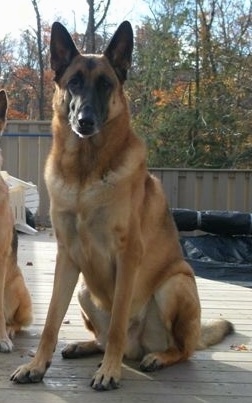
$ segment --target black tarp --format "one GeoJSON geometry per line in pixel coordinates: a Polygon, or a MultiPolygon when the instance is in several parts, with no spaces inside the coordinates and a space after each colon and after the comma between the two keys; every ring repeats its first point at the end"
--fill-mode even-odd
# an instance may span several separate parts
{"type": "Polygon", "coordinates": [[[201,236],[183,236],[180,241],[181,243],[185,259],[190,263],[196,275],[204,278],[237,283],[244,283],[251,282],[252,286],[252,236],[221,236],[208,234],[201,236]]]}
{"type": "Polygon", "coordinates": [[[210,211],[212,210],[204,211],[197,211],[185,209],[172,209],[173,216],[179,231],[189,231],[200,230],[209,233],[225,235],[237,235],[252,234],[252,214],[248,213],[244,213],[233,211],[210,211]]]}
{"type": "Polygon", "coordinates": [[[245,283],[252,287],[252,225],[251,223],[252,217],[250,213],[246,213],[223,211],[197,211],[181,209],[173,209],[172,211],[175,222],[179,231],[189,231],[200,230],[206,232],[206,235],[194,236],[187,236],[183,235],[180,240],[185,258],[192,266],[196,275],[204,278],[237,283],[245,283]],[[251,282],[251,285],[247,284],[251,282]]]}

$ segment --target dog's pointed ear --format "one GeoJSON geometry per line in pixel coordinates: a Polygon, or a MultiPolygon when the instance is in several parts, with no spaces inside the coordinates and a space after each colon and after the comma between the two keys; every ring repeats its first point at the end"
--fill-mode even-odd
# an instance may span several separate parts
{"type": "Polygon", "coordinates": [[[0,120],[5,122],[7,113],[8,105],[8,100],[6,92],[3,88],[1,91],[0,89],[0,120]]]}
{"type": "Polygon", "coordinates": [[[127,78],[127,72],[131,65],[132,58],[133,44],[133,31],[131,25],[128,21],[124,21],[118,28],[112,38],[109,44],[104,53],[104,54],[108,59],[110,63],[114,69],[122,85],[127,78]]]}
{"type": "Polygon", "coordinates": [[[55,74],[55,82],[60,78],[75,56],[77,56],[79,53],[68,31],[62,24],[58,22],[54,22],[52,26],[51,33],[50,47],[51,61],[51,67],[55,74]]]}

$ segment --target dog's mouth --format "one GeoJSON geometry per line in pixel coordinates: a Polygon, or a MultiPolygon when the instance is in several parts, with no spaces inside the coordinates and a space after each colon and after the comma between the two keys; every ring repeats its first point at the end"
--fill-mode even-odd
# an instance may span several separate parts
{"type": "Polygon", "coordinates": [[[77,124],[78,125],[71,125],[71,127],[74,133],[78,135],[81,138],[88,138],[93,136],[97,134],[100,131],[96,128],[87,126],[84,127],[77,124]]]}

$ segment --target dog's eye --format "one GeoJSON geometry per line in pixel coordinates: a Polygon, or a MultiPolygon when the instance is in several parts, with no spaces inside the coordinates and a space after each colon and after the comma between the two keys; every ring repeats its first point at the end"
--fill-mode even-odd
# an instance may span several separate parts
{"type": "Polygon", "coordinates": [[[105,90],[109,90],[111,89],[113,85],[111,81],[108,77],[104,76],[100,76],[98,83],[98,85],[104,89],[105,90]]]}
{"type": "Polygon", "coordinates": [[[68,82],[68,86],[70,90],[74,90],[80,88],[81,84],[81,81],[79,77],[77,76],[74,77],[68,82]]]}

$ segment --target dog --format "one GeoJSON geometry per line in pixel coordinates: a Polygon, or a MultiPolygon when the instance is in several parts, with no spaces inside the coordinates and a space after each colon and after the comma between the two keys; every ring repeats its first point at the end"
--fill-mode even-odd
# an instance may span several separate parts
{"type": "Polygon", "coordinates": [[[176,227],[168,207],[166,198],[159,180],[148,172],[146,162],[146,148],[143,141],[136,136],[131,126],[129,108],[123,88],[131,62],[133,46],[133,32],[129,21],[124,21],[117,29],[103,55],[81,55],[67,30],[57,21],[52,26],[50,47],[51,55],[51,67],[55,74],[56,87],[53,99],[53,115],[52,124],[53,140],[45,168],[45,178],[50,198],[50,212],[58,246],[55,273],[54,287],[45,325],[36,355],[31,362],[20,367],[12,374],[11,380],[16,383],[40,382],[50,364],[57,341],[58,332],[79,278],[80,284],[78,296],[85,325],[96,335],[93,340],[66,345],[62,352],[63,358],[77,358],[104,351],[102,363],[91,380],[92,388],[99,391],[118,388],[123,357],[140,360],[141,371],[151,371],[186,360],[199,348],[204,348],[217,343],[233,331],[233,325],[225,320],[218,320],[202,326],[200,304],[193,270],[183,256],[176,227]]]}
{"type": "MultiPolygon", "coordinates": [[[[14,220],[10,203],[8,187],[0,173],[0,352],[5,353],[11,352],[13,348],[13,344],[12,340],[17,332],[23,327],[30,325],[32,321],[32,307],[31,298],[20,269],[17,262],[18,240],[16,231],[14,225],[14,220]]],[[[2,133],[6,124],[6,117],[8,106],[7,96],[5,90],[0,90],[0,132],[2,133]]],[[[1,154],[0,169],[2,165],[2,156],[1,154]]]]}

